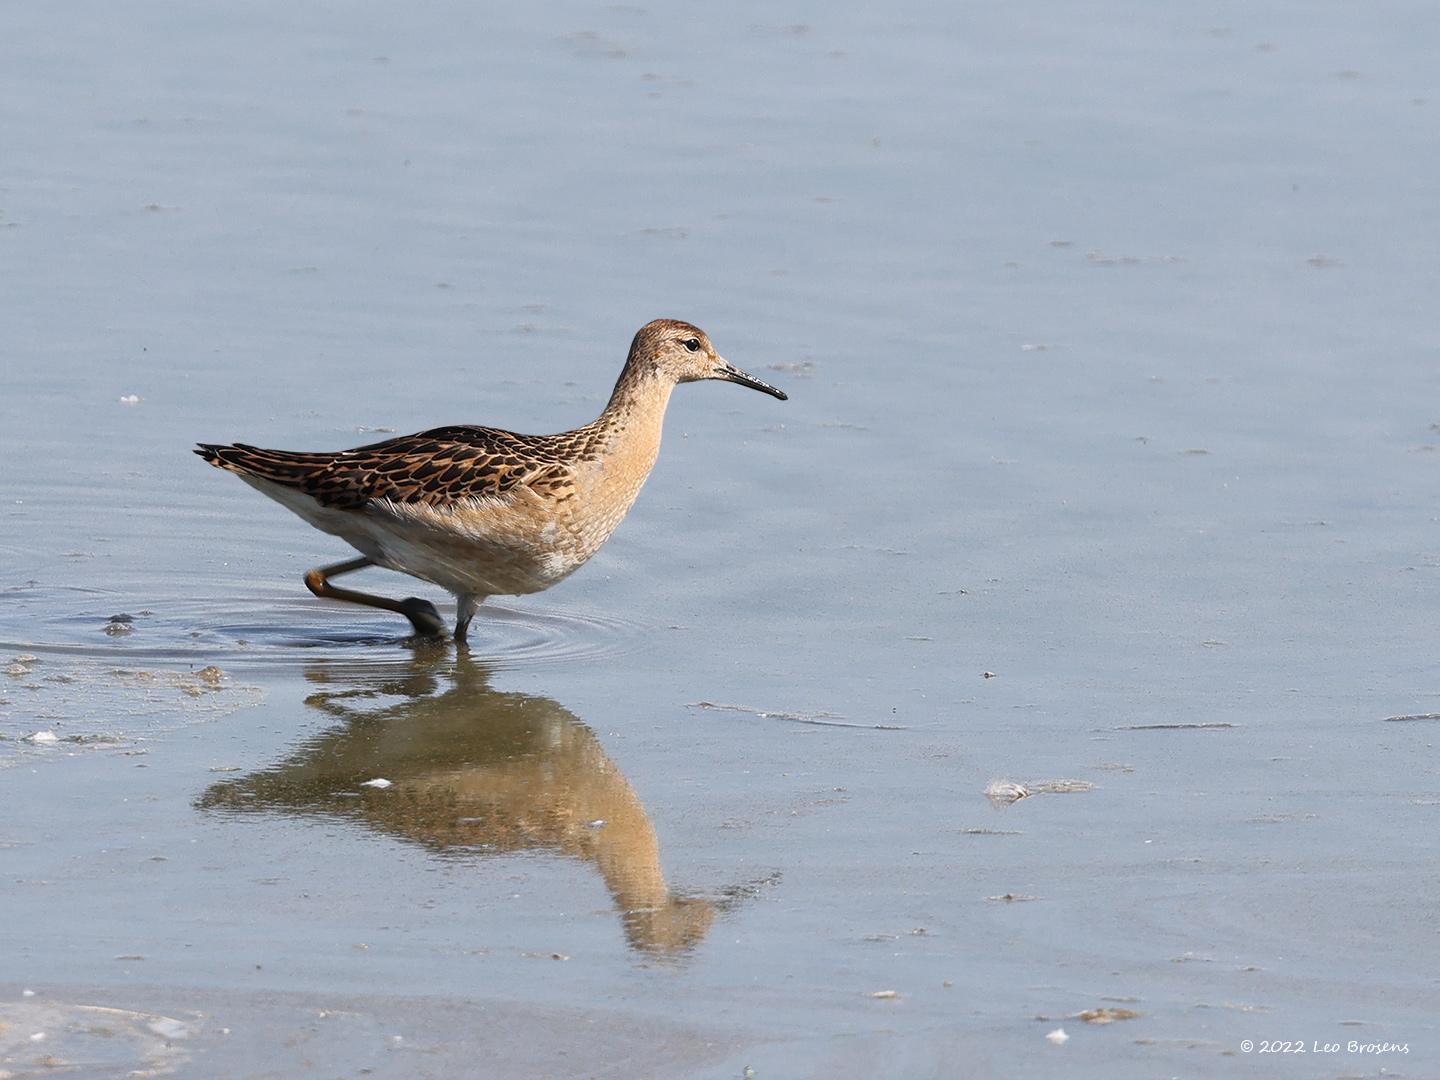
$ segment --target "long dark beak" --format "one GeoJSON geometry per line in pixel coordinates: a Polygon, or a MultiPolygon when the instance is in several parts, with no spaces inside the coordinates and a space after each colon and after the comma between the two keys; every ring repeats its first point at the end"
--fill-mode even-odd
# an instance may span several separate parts
{"type": "Polygon", "coordinates": [[[760,391],[783,401],[788,400],[788,396],[782,391],[748,374],[725,361],[721,360],[715,369],[712,378],[728,381],[760,391]]]}

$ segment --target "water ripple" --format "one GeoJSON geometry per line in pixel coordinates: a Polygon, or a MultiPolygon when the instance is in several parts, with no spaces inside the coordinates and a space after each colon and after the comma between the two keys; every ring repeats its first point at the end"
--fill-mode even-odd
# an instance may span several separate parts
{"type": "MultiPolygon", "coordinates": [[[[404,620],[292,596],[146,598],[143,606],[122,606],[135,601],[95,590],[28,585],[5,590],[0,596],[0,652],[58,656],[121,663],[212,665],[249,669],[310,664],[320,661],[409,664],[418,650],[443,646],[406,637],[404,620]]],[[[471,627],[470,653],[496,670],[600,659],[634,650],[646,627],[636,622],[565,607],[529,603],[519,608],[492,602],[485,605],[471,627]]]]}

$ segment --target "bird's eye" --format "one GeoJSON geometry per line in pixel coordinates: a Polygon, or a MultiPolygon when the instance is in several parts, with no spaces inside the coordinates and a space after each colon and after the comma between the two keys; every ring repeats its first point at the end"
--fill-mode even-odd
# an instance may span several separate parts
{"type": "Polygon", "coordinates": [[[695,338],[691,338],[684,341],[683,343],[686,349],[692,352],[700,351],[699,350],[701,346],[699,340],[695,338]]]}

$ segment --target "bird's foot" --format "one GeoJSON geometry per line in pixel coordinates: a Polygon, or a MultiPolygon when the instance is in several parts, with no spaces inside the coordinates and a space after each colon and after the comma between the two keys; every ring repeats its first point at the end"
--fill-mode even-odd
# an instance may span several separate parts
{"type": "Polygon", "coordinates": [[[401,610],[411,622],[417,636],[429,638],[440,638],[445,636],[447,627],[435,606],[430,602],[421,598],[411,597],[401,601],[401,610]]]}

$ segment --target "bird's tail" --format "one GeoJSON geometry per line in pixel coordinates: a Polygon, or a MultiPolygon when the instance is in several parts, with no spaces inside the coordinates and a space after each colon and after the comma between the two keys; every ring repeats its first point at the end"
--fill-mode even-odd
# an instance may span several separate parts
{"type": "Polygon", "coordinates": [[[198,444],[193,452],[215,467],[289,486],[300,487],[309,479],[327,468],[334,460],[335,454],[269,450],[245,444],[198,444]]]}

